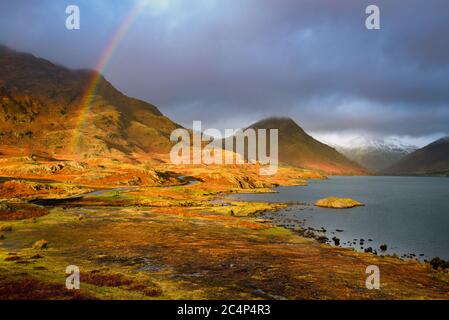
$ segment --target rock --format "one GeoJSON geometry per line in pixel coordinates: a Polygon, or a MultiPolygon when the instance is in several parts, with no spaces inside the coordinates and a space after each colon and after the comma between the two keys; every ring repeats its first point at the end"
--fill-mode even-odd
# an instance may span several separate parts
{"type": "Polygon", "coordinates": [[[365,205],[355,200],[348,198],[344,198],[330,197],[328,198],[321,199],[315,202],[315,206],[322,207],[339,209],[352,208],[358,206],[363,206],[365,205]]]}
{"type": "Polygon", "coordinates": [[[22,259],[21,257],[14,255],[13,256],[9,256],[4,259],[4,261],[18,261],[22,259]]]}
{"type": "Polygon", "coordinates": [[[381,244],[380,247],[381,252],[382,251],[386,251],[387,249],[387,245],[385,244],[381,244]]]}
{"type": "Polygon", "coordinates": [[[56,172],[61,170],[66,166],[62,163],[55,165],[53,165],[49,166],[48,169],[51,173],[56,173],[56,172]]]}
{"type": "Polygon", "coordinates": [[[0,231],[5,232],[9,232],[13,230],[12,226],[10,225],[4,225],[0,226],[0,231]]]}
{"type": "Polygon", "coordinates": [[[37,249],[38,250],[43,249],[47,249],[48,247],[48,243],[49,245],[48,241],[44,240],[38,240],[40,241],[36,241],[33,246],[33,249],[37,249]]]}
{"type": "Polygon", "coordinates": [[[10,209],[10,207],[5,203],[0,203],[0,210],[5,211],[9,211],[10,209]]]}
{"type": "Polygon", "coordinates": [[[141,178],[139,177],[133,177],[132,180],[128,181],[127,184],[131,186],[137,186],[141,184],[142,182],[141,178]]]}
{"type": "Polygon", "coordinates": [[[311,238],[315,237],[314,236],[314,233],[312,231],[308,230],[307,230],[303,233],[304,237],[311,238]]]}
{"type": "Polygon", "coordinates": [[[449,261],[447,262],[442,259],[438,257],[434,257],[430,262],[431,267],[435,270],[441,270],[448,269],[449,267],[449,261]]]}
{"type": "Polygon", "coordinates": [[[78,217],[78,220],[81,221],[85,219],[85,216],[82,214],[81,213],[78,217]]]}
{"type": "Polygon", "coordinates": [[[40,270],[38,271],[47,270],[47,268],[43,266],[36,266],[32,268],[35,270],[40,270]]]}
{"type": "Polygon", "coordinates": [[[333,240],[335,245],[338,246],[340,245],[340,239],[336,237],[333,237],[332,240],[333,240]]]}
{"type": "Polygon", "coordinates": [[[315,238],[317,239],[316,240],[321,243],[327,243],[329,239],[325,236],[319,236],[315,238]]]}
{"type": "Polygon", "coordinates": [[[368,253],[372,253],[373,251],[372,247],[369,247],[365,249],[364,252],[368,253]]]}

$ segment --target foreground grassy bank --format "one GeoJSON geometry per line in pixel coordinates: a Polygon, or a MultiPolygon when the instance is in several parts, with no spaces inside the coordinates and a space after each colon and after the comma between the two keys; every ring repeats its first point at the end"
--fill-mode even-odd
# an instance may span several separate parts
{"type": "MultiPolygon", "coordinates": [[[[18,215],[13,219],[0,219],[1,234],[0,245],[0,299],[261,299],[449,299],[449,279],[447,273],[433,271],[429,266],[416,262],[355,252],[347,249],[332,247],[301,236],[289,230],[272,226],[254,216],[257,212],[285,208],[283,204],[216,201],[218,195],[231,192],[269,192],[271,187],[278,185],[306,184],[307,178],[323,178],[320,174],[284,167],[277,176],[261,179],[250,169],[178,168],[154,170],[162,184],[138,185],[129,190],[108,192],[45,208],[37,206],[39,215],[18,215]],[[79,266],[81,273],[81,291],[65,290],[66,269],[70,265],[79,266]],[[381,290],[366,290],[366,267],[370,265],[378,265],[381,273],[381,290]],[[195,177],[200,183],[193,185],[182,185],[173,178],[179,175],[195,177]],[[38,240],[45,240],[48,244],[46,248],[32,248],[38,240]]],[[[54,174],[51,185],[72,195],[75,187],[88,191],[100,185],[65,183],[54,174]]],[[[27,199],[51,197],[52,193],[41,193],[45,188],[28,189],[19,187],[20,192],[27,190],[27,199]]],[[[11,207],[21,200],[10,196],[7,202],[11,207]]],[[[38,182],[47,186],[50,182],[38,182]]],[[[62,191],[57,196],[65,196],[62,191]]]]}

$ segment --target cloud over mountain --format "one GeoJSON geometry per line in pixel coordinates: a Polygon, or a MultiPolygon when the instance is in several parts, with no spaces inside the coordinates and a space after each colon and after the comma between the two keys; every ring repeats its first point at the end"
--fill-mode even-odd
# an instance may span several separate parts
{"type": "MultiPolygon", "coordinates": [[[[443,39],[449,34],[448,2],[443,0],[419,1],[375,1],[381,10],[381,31],[368,31],[365,27],[365,9],[369,1],[298,0],[194,1],[154,1],[134,23],[105,70],[106,77],[124,93],[157,103],[168,116],[184,125],[190,125],[192,118],[218,128],[243,126],[262,117],[277,115],[290,116],[304,124],[304,129],[315,133],[351,131],[366,132],[380,136],[410,136],[414,137],[449,134],[449,76],[449,43],[443,39]]],[[[82,14],[82,26],[79,32],[70,32],[64,29],[64,2],[45,0],[34,7],[24,10],[27,1],[4,2],[0,4],[0,42],[40,55],[73,67],[92,67],[133,4],[133,0],[110,6],[108,1],[79,1],[82,14]],[[16,21],[28,21],[28,29],[16,21]]]]}

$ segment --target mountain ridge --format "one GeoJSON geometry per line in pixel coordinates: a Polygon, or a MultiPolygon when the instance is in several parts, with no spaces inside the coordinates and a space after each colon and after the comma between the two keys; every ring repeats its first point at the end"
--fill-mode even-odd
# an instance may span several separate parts
{"type": "Polygon", "coordinates": [[[71,154],[76,134],[80,137],[76,152],[82,157],[93,157],[105,154],[112,156],[128,156],[135,152],[144,152],[167,153],[172,144],[169,140],[170,132],[180,126],[163,115],[156,106],[141,100],[129,97],[119,91],[101,75],[97,71],[85,69],[81,70],[74,70],[54,64],[47,60],[1,46],[0,51],[0,131],[0,141],[5,145],[20,147],[38,152],[54,154],[71,154]],[[83,104],[86,92],[94,77],[99,77],[95,93],[91,98],[88,112],[83,104]]]}
{"type": "Polygon", "coordinates": [[[418,147],[405,144],[397,140],[392,139],[388,140],[384,139],[368,139],[364,137],[358,137],[351,140],[345,146],[339,145],[333,145],[333,147],[348,158],[360,164],[368,169],[372,172],[378,173],[394,164],[405,156],[418,149],[418,147]]]}
{"type": "MultiPolygon", "coordinates": [[[[28,53],[22,53],[0,45],[0,152],[7,153],[16,147],[31,154],[41,154],[45,156],[87,158],[105,157],[118,159],[129,158],[136,154],[157,155],[168,154],[173,144],[170,140],[170,133],[181,126],[164,116],[157,107],[147,102],[126,96],[117,89],[96,71],[86,69],[74,70],[58,65],[28,53]],[[93,77],[99,77],[94,96],[88,98],[90,104],[87,113],[83,104],[93,77]]],[[[334,149],[316,140],[309,135],[290,118],[284,117],[271,117],[252,124],[249,128],[279,128],[279,151],[280,161],[293,166],[321,171],[330,174],[367,174],[368,171],[340,154],[334,149]]]]}
{"type": "Polygon", "coordinates": [[[348,159],[333,148],[315,139],[304,131],[294,120],[288,117],[269,117],[256,122],[244,129],[278,129],[279,157],[280,163],[282,163],[307,169],[322,171],[327,174],[343,174],[347,175],[356,174],[366,175],[370,172],[356,163],[348,159]]]}
{"type": "Polygon", "coordinates": [[[408,155],[382,172],[383,174],[402,175],[442,175],[449,176],[449,136],[447,137],[443,137],[408,155]]]}

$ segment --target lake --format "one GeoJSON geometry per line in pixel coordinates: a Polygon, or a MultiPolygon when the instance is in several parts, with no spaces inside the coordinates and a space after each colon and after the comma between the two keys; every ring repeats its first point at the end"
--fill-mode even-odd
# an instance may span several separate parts
{"type": "Polygon", "coordinates": [[[252,201],[287,202],[304,202],[309,205],[294,205],[288,209],[273,213],[267,213],[263,216],[272,220],[275,224],[292,228],[301,225],[318,229],[325,228],[324,234],[330,239],[335,236],[341,240],[341,246],[350,247],[362,252],[364,248],[371,247],[379,252],[379,246],[384,243],[388,246],[386,253],[390,254],[395,253],[401,256],[410,258],[429,259],[438,256],[444,259],[449,259],[449,178],[431,177],[377,177],[331,177],[327,180],[310,180],[308,186],[281,187],[275,189],[279,193],[267,194],[246,194],[232,195],[231,198],[252,201]],[[331,196],[354,198],[367,206],[348,209],[337,209],[319,208],[312,205],[316,200],[331,196]],[[364,243],[360,245],[360,239],[365,239],[364,243]]]}

